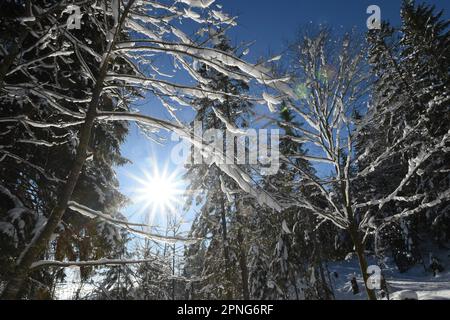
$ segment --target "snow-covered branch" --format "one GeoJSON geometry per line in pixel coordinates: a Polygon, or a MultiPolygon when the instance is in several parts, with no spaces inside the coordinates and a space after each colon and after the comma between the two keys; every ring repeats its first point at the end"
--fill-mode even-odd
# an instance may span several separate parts
{"type": "Polygon", "coordinates": [[[119,228],[123,228],[131,233],[157,242],[168,243],[174,243],[181,242],[189,244],[189,243],[193,243],[203,240],[196,238],[189,238],[174,236],[168,236],[155,234],[148,232],[136,229],[135,227],[148,228],[148,225],[138,224],[129,222],[124,220],[116,219],[110,216],[99,211],[93,210],[74,201],[70,201],[68,205],[70,209],[79,213],[86,217],[93,219],[98,219],[109,224],[119,228]]]}
{"type": "Polygon", "coordinates": [[[150,263],[154,263],[158,260],[155,258],[153,259],[137,259],[133,260],[119,259],[104,259],[85,261],[64,261],[42,260],[36,262],[31,265],[31,269],[37,269],[47,267],[54,267],[67,268],[74,267],[107,266],[113,266],[135,264],[150,263]]]}
{"type": "Polygon", "coordinates": [[[0,123],[3,122],[21,122],[36,128],[64,128],[81,125],[84,121],[71,122],[49,123],[50,122],[37,121],[30,119],[26,116],[20,116],[16,117],[6,117],[0,118],[0,123]]]}

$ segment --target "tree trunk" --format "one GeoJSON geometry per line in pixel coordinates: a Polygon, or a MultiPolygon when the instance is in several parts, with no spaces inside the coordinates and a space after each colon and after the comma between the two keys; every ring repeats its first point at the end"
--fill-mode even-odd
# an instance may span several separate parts
{"type": "Polygon", "coordinates": [[[238,225],[237,236],[237,240],[239,248],[239,267],[241,272],[242,290],[243,300],[250,300],[249,285],[249,273],[247,263],[247,253],[244,235],[242,229],[244,225],[243,216],[244,212],[243,211],[244,208],[242,200],[238,200],[236,206],[237,206],[236,215],[236,221],[238,225]]]}
{"type": "Polygon", "coordinates": [[[96,114],[97,106],[99,105],[104,79],[106,75],[108,62],[105,60],[95,87],[93,92],[93,96],[88,108],[87,114],[83,125],[80,132],[80,138],[74,163],[65,184],[62,188],[58,197],[58,201],[56,206],[50,215],[46,224],[37,236],[36,235],[18,259],[16,267],[10,281],[9,280],[1,295],[1,299],[18,299],[20,290],[27,278],[31,266],[46,249],[53,233],[59,224],[66,210],[76,185],[87,156],[87,151],[96,114]]]}
{"type": "Polygon", "coordinates": [[[246,253],[243,241],[243,237],[242,232],[239,225],[238,235],[239,247],[239,265],[241,272],[242,289],[243,299],[245,300],[249,300],[250,298],[249,289],[248,285],[249,279],[246,253]]]}
{"type": "Polygon", "coordinates": [[[364,246],[356,228],[353,223],[349,230],[350,235],[352,239],[358,259],[360,267],[361,272],[363,277],[364,284],[369,301],[370,300],[377,300],[374,290],[369,289],[367,286],[369,276],[367,272],[368,264],[365,255],[364,250],[364,246]]]}
{"type": "Polygon", "coordinates": [[[322,289],[324,293],[326,301],[327,300],[334,300],[334,296],[332,291],[331,290],[328,286],[326,277],[325,276],[323,265],[321,261],[318,262],[319,270],[319,274],[321,279],[320,283],[321,282],[322,289]]]}
{"type": "Polygon", "coordinates": [[[223,245],[225,265],[225,275],[227,283],[225,289],[226,287],[226,298],[227,300],[231,300],[233,299],[233,295],[230,286],[232,282],[231,275],[231,271],[230,258],[228,242],[227,231],[226,217],[225,210],[225,198],[224,200],[222,196],[221,213],[222,235],[223,241],[223,245]]]}

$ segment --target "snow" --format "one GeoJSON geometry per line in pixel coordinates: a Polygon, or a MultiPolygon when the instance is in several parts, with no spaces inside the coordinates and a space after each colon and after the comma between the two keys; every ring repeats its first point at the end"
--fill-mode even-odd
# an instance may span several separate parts
{"type": "Polygon", "coordinates": [[[216,107],[213,107],[212,109],[214,113],[225,125],[228,131],[233,134],[240,135],[246,135],[246,131],[238,128],[233,124],[229,121],[227,119],[223,113],[219,111],[216,107]]]}
{"type": "Polygon", "coordinates": [[[188,5],[192,7],[207,8],[216,1],[214,0],[179,0],[179,1],[188,5]]]}
{"type": "Polygon", "coordinates": [[[172,33],[179,38],[182,42],[187,44],[191,44],[192,42],[184,32],[183,33],[180,29],[173,27],[172,28],[172,33]]]}
{"type": "MultiPolygon", "coordinates": [[[[125,51],[137,52],[141,51],[158,52],[166,53],[170,55],[174,55],[183,54],[194,58],[223,74],[230,78],[249,82],[249,78],[256,80],[258,83],[269,86],[284,95],[294,98],[295,94],[291,87],[285,82],[290,78],[286,77],[274,78],[271,71],[263,65],[254,65],[246,62],[228,53],[215,49],[195,46],[182,43],[174,43],[162,41],[154,41],[159,46],[145,45],[140,45],[133,41],[129,41],[119,46],[116,51],[125,51]],[[241,70],[236,72],[235,68],[241,70]]],[[[265,100],[275,105],[280,103],[280,100],[266,93],[265,100]]],[[[145,86],[149,84],[151,81],[155,82],[155,79],[147,79],[147,83],[135,80],[145,86]]],[[[130,77],[119,76],[123,80],[127,80],[131,81],[130,77]]],[[[205,90],[196,90],[201,94],[205,94],[205,90]]]]}
{"type": "Polygon", "coordinates": [[[278,55],[268,60],[268,62],[272,62],[279,61],[282,57],[282,55],[278,55]]]}
{"type": "Polygon", "coordinates": [[[119,259],[107,259],[105,258],[97,260],[83,261],[63,261],[43,260],[33,263],[31,267],[33,269],[47,266],[51,266],[69,268],[76,269],[81,266],[95,266],[116,265],[114,266],[120,265],[131,264],[150,263],[154,263],[158,262],[157,257],[150,259],[133,259],[129,260],[119,259]]]}
{"type": "Polygon", "coordinates": [[[200,14],[199,14],[191,9],[192,8],[185,8],[184,11],[185,15],[191,19],[195,21],[200,23],[202,22],[200,14]]]}
{"type": "Polygon", "coordinates": [[[292,233],[287,225],[287,224],[286,220],[283,220],[282,223],[282,227],[283,231],[287,234],[291,234],[292,233]]]}
{"type": "Polygon", "coordinates": [[[392,300],[419,300],[418,295],[415,291],[405,290],[397,292],[392,296],[392,300]]]}
{"type": "Polygon", "coordinates": [[[276,106],[282,103],[282,101],[275,97],[271,95],[266,92],[263,92],[263,97],[264,99],[267,103],[269,110],[273,113],[277,112],[276,111],[276,106]]]}
{"type": "Polygon", "coordinates": [[[226,195],[228,202],[232,203],[233,201],[233,199],[230,192],[226,186],[222,175],[219,176],[220,180],[221,188],[222,192],[226,195]]]}
{"type": "Polygon", "coordinates": [[[136,235],[156,242],[172,244],[179,242],[183,242],[187,244],[193,244],[203,239],[196,238],[186,238],[178,236],[166,236],[148,232],[144,230],[148,227],[148,225],[135,223],[120,219],[116,219],[115,217],[109,215],[102,212],[93,210],[74,201],[69,201],[68,206],[71,210],[75,211],[84,216],[93,219],[98,219],[103,222],[107,223],[113,226],[120,228],[125,229],[129,232],[136,235]],[[137,229],[139,228],[143,229],[143,230],[137,229]]]}
{"type": "MultiPolygon", "coordinates": [[[[441,250],[440,259],[444,263],[446,270],[435,277],[429,271],[425,271],[423,266],[417,265],[412,268],[405,273],[400,273],[391,261],[387,263],[388,267],[383,270],[383,274],[387,281],[390,300],[404,300],[405,298],[418,296],[418,300],[450,300],[450,258],[448,250],[441,250]]],[[[333,262],[329,266],[333,287],[337,300],[366,300],[366,295],[357,259],[355,255],[350,255],[346,261],[333,262]],[[356,277],[361,292],[355,296],[352,292],[350,281],[354,277],[356,277]],[[337,272],[338,278],[333,277],[333,272],[337,272]]],[[[371,256],[369,259],[369,265],[377,265],[376,260],[371,256]]]]}
{"type": "Polygon", "coordinates": [[[111,4],[113,13],[114,25],[116,27],[118,25],[119,21],[120,8],[120,4],[119,0],[112,0],[112,2],[111,4]]]}
{"type": "Polygon", "coordinates": [[[282,209],[281,205],[268,193],[254,186],[250,182],[251,178],[236,165],[228,165],[221,163],[215,163],[220,169],[237,183],[242,190],[251,195],[255,198],[260,205],[265,205],[274,210],[280,212],[282,209]]]}
{"type": "Polygon", "coordinates": [[[18,18],[16,19],[22,23],[28,22],[32,22],[36,21],[36,17],[32,16],[28,16],[30,17],[24,17],[18,18]]]}
{"type": "Polygon", "coordinates": [[[212,14],[219,22],[223,23],[227,23],[232,25],[236,25],[232,18],[231,18],[226,14],[220,11],[212,10],[212,14]]]}

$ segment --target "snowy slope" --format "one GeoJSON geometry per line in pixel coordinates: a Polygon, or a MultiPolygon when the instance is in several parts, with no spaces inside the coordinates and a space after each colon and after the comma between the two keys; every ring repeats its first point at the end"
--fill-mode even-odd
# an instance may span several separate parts
{"type": "MultiPolygon", "coordinates": [[[[390,299],[393,300],[401,299],[402,291],[411,291],[415,292],[420,300],[450,300],[450,252],[447,250],[440,250],[437,254],[441,262],[445,266],[445,271],[435,277],[421,265],[417,265],[405,273],[400,273],[392,262],[387,262],[387,268],[382,271],[387,280],[388,284],[390,299]]],[[[337,300],[361,300],[366,299],[363,282],[356,257],[352,257],[346,261],[332,262],[329,266],[335,294],[337,300]],[[356,277],[361,292],[357,295],[353,295],[350,282],[353,277],[356,277]],[[337,272],[338,278],[333,276],[333,272],[337,272]]],[[[375,259],[369,257],[369,264],[376,265],[375,259]]]]}

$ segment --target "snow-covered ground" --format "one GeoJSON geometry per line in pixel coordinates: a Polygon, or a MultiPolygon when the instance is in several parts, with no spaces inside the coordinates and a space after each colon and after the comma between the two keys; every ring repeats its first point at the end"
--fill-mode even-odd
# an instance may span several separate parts
{"type": "MultiPolygon", "coordinates": [[[[433,249],[433,254],[438,258],[446,270],[434,277],[431,271],[425,269],[424,265],[417,265],[409,270],[405,273],[400,273],[395,265],[392,261],[385,261],[387,266],[383,270],[383,274],[387,280],[390,300],[402,300],[416,296],[421,300],[450,300],[450,250],[439,250],[433,249]]],[[[337,261],[328,265],[336,300],[366,300],[366,295],[364,286],[356,256],[350,256],[344,261],[337,261]],[[352,292],[351,281],[354,276],[357,280],[360,291],[356,296],[352,292]],[[336,272],[338,277],[333,276],[336,272]]],[[[74,298],[76,292],[79,288],[79,270],[76,268],[66,268],[66,276],[71,280],[66,283],[60,285],[57,289],[57,299],[69,300],[74,298]]],[[[82,287],[81,296],[88,294],[96,288],[89,283],[82,287]]],[[[374,258],[369,256],[368,261],[370,265],[378,264],[374,258]]]]}
{"type": "MultiPolygon", "coordinates": [[[[388,284],[389,295],[391,300],[402,300],[402,297],[416,293],[419,300],[450,300],[450,250],[442,250],[434,253],[438,257],[445,268],[443,272],[434,277],[433,274],[422,265],[418,265],[401,274],[393,263],[388,263],[388,267],[382,270],[388,284]]],[[[356,257],[351,257],[350,259],[330,264],[329,266],[335,294],[337,300],[361,300],[366,299],[363,282],[356,257]],[[360,293],[356,295],[352,294],[351,280],[354,276],[356,278],[360,289],[360,293]],[[333,272],[337,272],[338,278],[333,276],[333,272]]],[[[369,258],[369,264],[376,265],[375,259],[369,258]]]]}

